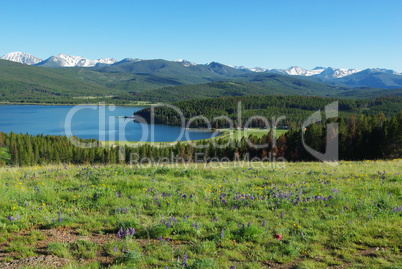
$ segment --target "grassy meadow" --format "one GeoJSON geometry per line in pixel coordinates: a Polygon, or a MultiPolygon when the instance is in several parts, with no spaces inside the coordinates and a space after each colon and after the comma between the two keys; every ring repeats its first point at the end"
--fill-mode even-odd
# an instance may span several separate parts
{"type": "Polygon", "coordinates": [[[260,163],[221,163],[139,167],[121,166],[54,166],[17,168],[11,167],[0,168],[1,199],[0,204],[0,268],[18,268],[19,262],[26,268],[44,268],[48,267],[69,268],[300,268],[402,268],[402,160],[388,161],[340,162],[337,167],[319,163],[284,163],[280,164],[260,163]],[[43,262],[35,264],[35,257],[43,262]]]}
{"type": "MultiPolygon", "coordinates": [[[[183,141],[179,142],[183,144],[192,143],[196,143],[201,141],[218,140],[222,139],[225,140],[231,139],[234,140],[240,140],[243,138],[247,138],[251,135],[260,138],[263,136],[268,134],[270,130],[264,129],[254,128],[250,128],[246,130],[218,129],[214,131],[220,134],[215,137],[208,139],[199,140],[183,141]]],[[[155,146],[172,146],[178,143],[174,141],[170,142],[149,142],[127,141],[102,141],[101,144],[105,146],[115,145],[124,146],[130,146],[142,144],[152,144],[155,146]]],[[[289,130],[280,129],[276,129],[275,132],[276,137],[279,138],[283,134],[284,134],[289,130]]]]}
{"type": "MultiPolygon", "coordinates": [[[[223,135],[229,135],[232,137],[231,138],[240,140],[240,139],[249,137],[251,135],[260,138],[263,136],[268,134],[270,130],[269,129],[249,128],[250,129],[242,130],[241,130],[220,129],[221,132],[222,130],[223,135]]],[[[276,137],[278,137],[287,132],[289,130],[279,129],[275,129],[275,133],[276,137]]]]}

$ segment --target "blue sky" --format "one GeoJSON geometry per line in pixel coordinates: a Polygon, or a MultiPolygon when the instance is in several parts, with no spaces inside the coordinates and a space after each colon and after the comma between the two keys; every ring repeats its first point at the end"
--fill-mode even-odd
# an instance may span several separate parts
{"type": "Polygon", "coordinates": [[[91,59],[111,57],[119,60],[126,57],[149,59],[160,59],[174,60],[182,58],[198,63],[216,61],[231,65],[243,65],[248,67],[285,68],[296,65],[309,69],[318,66],[325,66],[361,69],[375,67],[393,69],[402,72],[402,0],[363,1],[359,0],[247,0],[166,0],[162,1],[150,0],[142,1],[130,0],[103,1],[71,0],[67,1],[53,0],[24,1],[20,0],[7,1],[0,0],[0,55],[15,51],[22,51],[44,58],[61,53],[82,56],[91,59]]]}

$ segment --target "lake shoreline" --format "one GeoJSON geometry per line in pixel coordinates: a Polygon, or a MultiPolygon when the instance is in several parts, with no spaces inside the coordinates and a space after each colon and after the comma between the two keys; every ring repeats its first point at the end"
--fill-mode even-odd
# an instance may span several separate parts
{"type": "Polygon", "coordinates": [[[53,105],[47,104],[43,105],[33,104],[12,104],[3,102],[0,105],[0,113],[2,116],[0,120],[0,130],[6,133],[10,132],[35,135],[75,136],[84,139],[108,140],[112,141],[116,140],[131,141],[167,142],[208,139],[212,137],[214,133],[198,129],[194,130],[173,126],[162,125],[146,126],[136,123],[129,118],[137,111],[145,107],[143,106],[118,106],[101,104],[101,106],[95,105],[71,105],[61,104],[53,105]],[[124,117],[128,117],[125,121],[124,117]]]}
{"type": "Polygon", "coordinates": [[[67,103],[63,104],[53,103],[27,103],[7,102],[0,102],[0,105],[28,105],[47,106],[106,106],[113,105],[117,106],[134,107],[147,107],[156,104],[118,104],[118,105],[110,103],[101,103],[95,104],[91,103],[87,104],[67,103]]]}

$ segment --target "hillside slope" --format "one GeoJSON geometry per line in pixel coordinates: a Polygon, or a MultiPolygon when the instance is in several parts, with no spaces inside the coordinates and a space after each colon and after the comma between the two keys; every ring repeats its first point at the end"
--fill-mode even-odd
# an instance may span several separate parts
{"type": "Polygon", "coordinates": [[[56,102],[59,100],[82,96],[105,96],[112,92],[105,87],[85,81],[77,78],[67,70],[60,71],[60,70],[25,65],[4,60],[0,60],[0,83],[1,101],[20,102],[34,102],[47,100],[56,102]]]}

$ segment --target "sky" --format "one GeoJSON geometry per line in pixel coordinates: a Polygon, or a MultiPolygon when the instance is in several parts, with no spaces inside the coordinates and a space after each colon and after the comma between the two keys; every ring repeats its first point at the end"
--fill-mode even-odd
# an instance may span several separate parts
{"type": "Polygon", "coordinates": [[[402,0],[346,0],[229,0],[125,0],[107,1],[71,0],[67,1],[55,0],[0,0],[0,55],[15,51],[26,52],[43,59],[61,53],[94,59],[111,57],[120,60],[124,58],[157,59],[175,60],[184,59],[201,64],[215,61],[234,66],[273,68],[287,68],[291,66],[298,66],[309,69],[319,66],[339,68],[385,68],[402,72],[402,0]]]}

